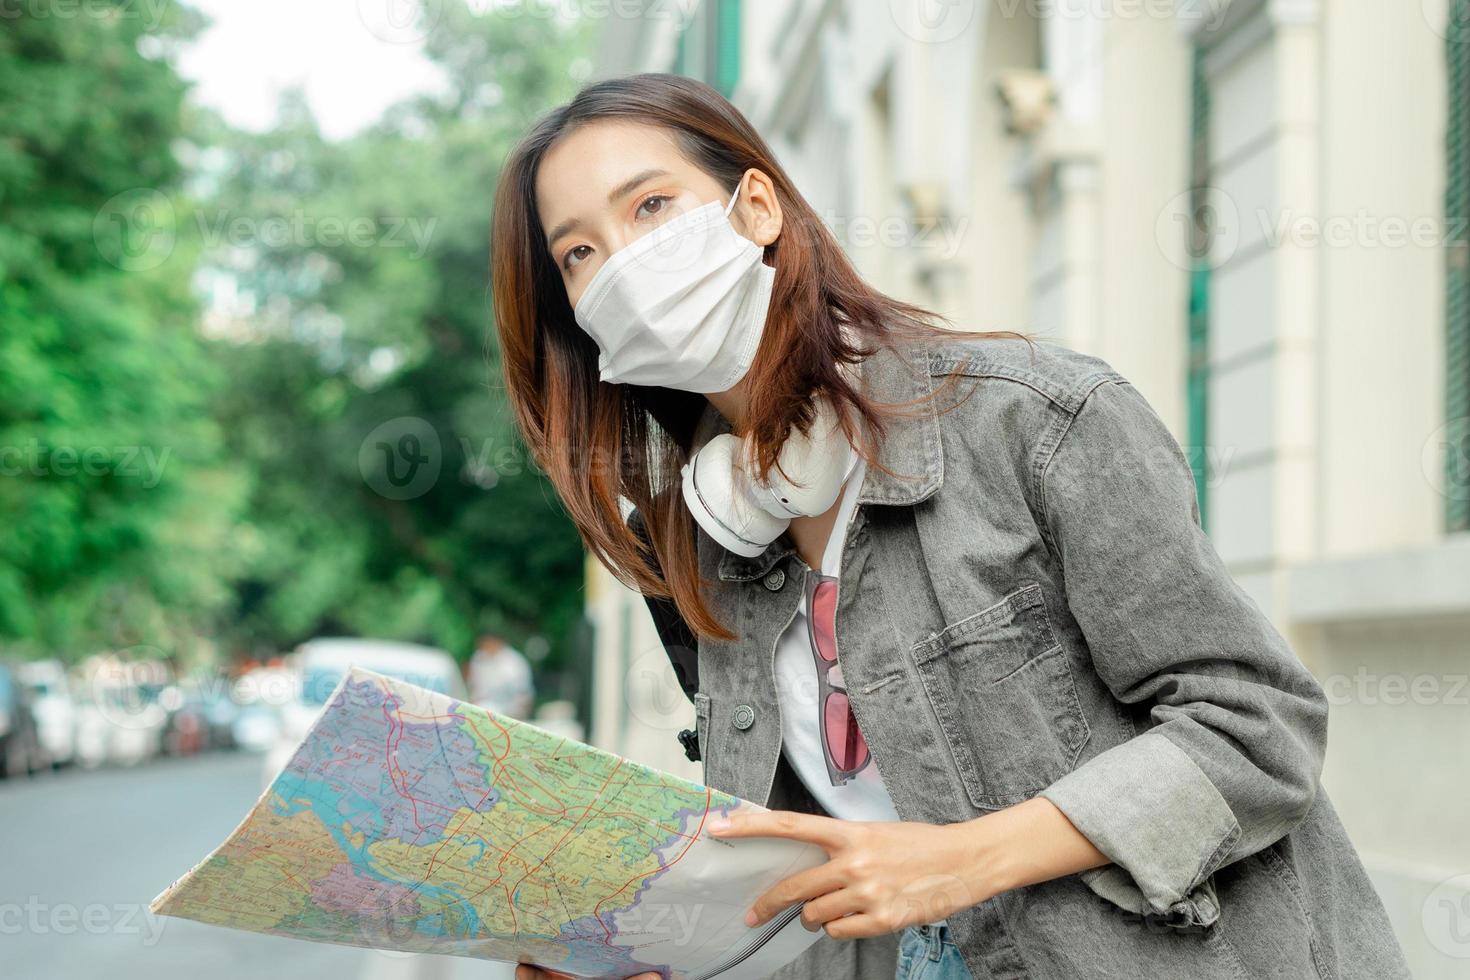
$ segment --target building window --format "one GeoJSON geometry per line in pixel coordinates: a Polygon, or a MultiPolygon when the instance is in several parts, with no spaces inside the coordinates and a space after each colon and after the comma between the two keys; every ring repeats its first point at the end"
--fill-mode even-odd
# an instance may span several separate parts
{"type": "Polygon", "coordinates": [[[741,0],[715,0],[715,16],[716,20],[714,70],[711,82],[715,88],[728,98],[732,96],[740,75],[741,31],[741,0]]]}
{"type": "Polygon", "coordinates": [[[1470,215],[1470,33],[1470,0],[1452,0],[1446,53],[1449,90],[1448,97],[1446,209],[1447,228],[1459,230],[1446,249],[1446,425],[1442,442],[1445,472],[1446,528],[1449,532],[1470,531],[1470,244],[1466,240],[1466,222],[1470,215]]]}
{"type": "Polygon", "coordinates": [[[1210,169],[1208,132],[1209,126],[1209,94],[1204,75],[1203,50],[1195,47],[1192,76],[1191,148],[1191,213],[1189,250],[1191,258],[1189,292],[1186,397],[1188,413],[1187,430],[1187,453],[1194,476],[1201,523],[1207,529],[1209,472],[1208,432],[1208,391],[1210,379],[1209,350],[1209,292],[1211,280],[1210,247],[1216,216],[1210,209],[1209,195],[1210,169]]]}
{"type": "Polygon", "coordinates": [[[689,56],[689,41],[691,30],[690,22],[686,22],[681,27],[677,38],[674,62],[672,68],[672,73],[680,75],[690,75],[689,56]]]}
{"type": "Polygon", "coordinates": [[[673,72],[706,81],[727,98],[732,96],[740,77],[741,63],[741,37],[742,9],[741,0],[706,0],[685,24],[678,37],[673,72]]]}

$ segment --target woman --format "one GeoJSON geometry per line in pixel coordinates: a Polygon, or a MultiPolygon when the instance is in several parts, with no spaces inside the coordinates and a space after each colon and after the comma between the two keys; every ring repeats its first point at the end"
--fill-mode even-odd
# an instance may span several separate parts
{"type": "Polygon", "coordinates": [[[596,83],[539,122],[506,161],[494,209],[492,291],[507,388],[522,433],[595,556],[632,588],[671,601],[698,639],[697,739],[708,785],[770,806],[773,813],[737,815],[717,836],[786,836],[822,845],[830,861],[775,885],[750,911],[753,924],[799,902],[806,927],[827,933],[780,975],[888,977],[1407,977],[1384,911],[1318,780],[1327,728],[1324,692],[1233,579],[1199,527],[1192,476],[1180,448],[1142,396],[1103,360],[1007,333],[952,332],[932,314],[867,287],[742,114],[706,85],[673,75],[648,74],[596,83]]]}

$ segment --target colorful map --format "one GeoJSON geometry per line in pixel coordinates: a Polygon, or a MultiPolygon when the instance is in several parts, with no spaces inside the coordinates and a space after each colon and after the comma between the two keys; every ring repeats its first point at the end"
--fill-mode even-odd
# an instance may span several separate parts
{"type": "Polygon", "coordinates": [[[797,904],[756,930],[741,921],[753,898],[780,879],[827,860],[818,847],[780,839],[718,840],[700,832],[710,814],[762,807],[465,702],[363,669],[351,669],[298,749],[236,830],[222,845],[153,901],[153,912],[286,937],[388,949],[529,962],[578,977],[625,977],[655,969],[671,980],[765,975],[824,934],[803,929],[797,904]]]}

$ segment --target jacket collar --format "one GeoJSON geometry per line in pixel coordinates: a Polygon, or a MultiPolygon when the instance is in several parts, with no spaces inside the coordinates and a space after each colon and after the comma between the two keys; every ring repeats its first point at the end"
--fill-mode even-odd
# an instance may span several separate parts
{"type": "MultiPolygon", "coordinates": [[[[898,411],[914,414],[888,418],[886,436],[879,447],[878,461],[899,475],[892,476],[872,466],[866,466],[856,504],[912,505],[926,499],[939,489],[943,480],[943,456],[939,418],[932,399],[931,348],[923,343],[896,347],[880,346],[856,366],[863,391],[879,403],[904,403],[923,397],[923,404],[901,407],[898,411]]],[[[758,556],[748,558],[723,549],[718,568],[721,581],[746,581],[764,576],[776,563],[797,552],[794,542],[784,531],[758,556]]],[[[708,402],[695,429],[691,451],[696,451],[715,435],[731,431],[730,422],[708,402]]]]}

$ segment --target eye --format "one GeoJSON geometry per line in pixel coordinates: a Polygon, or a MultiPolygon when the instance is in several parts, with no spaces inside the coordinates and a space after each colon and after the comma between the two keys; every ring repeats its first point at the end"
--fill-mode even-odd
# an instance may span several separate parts
{"type": "Polygon", "coordinates": [[[652,195],[644,200],[639,206],[635,214],[639,216],[646,215],[651,216],[655,216],[661,213],[666,202],[672,199],[672,195],[652,195]],[[650,210],[649,205],[657,205],[650,210]]]}
{"type": "Polygon", "coordinates": [[[584,245],[578,245],[568,250],[564,255],[561,263],[563,268],[570,271],[572,267],[586,257],[584,250],[590,249],[590,246],[584,245]]]}

